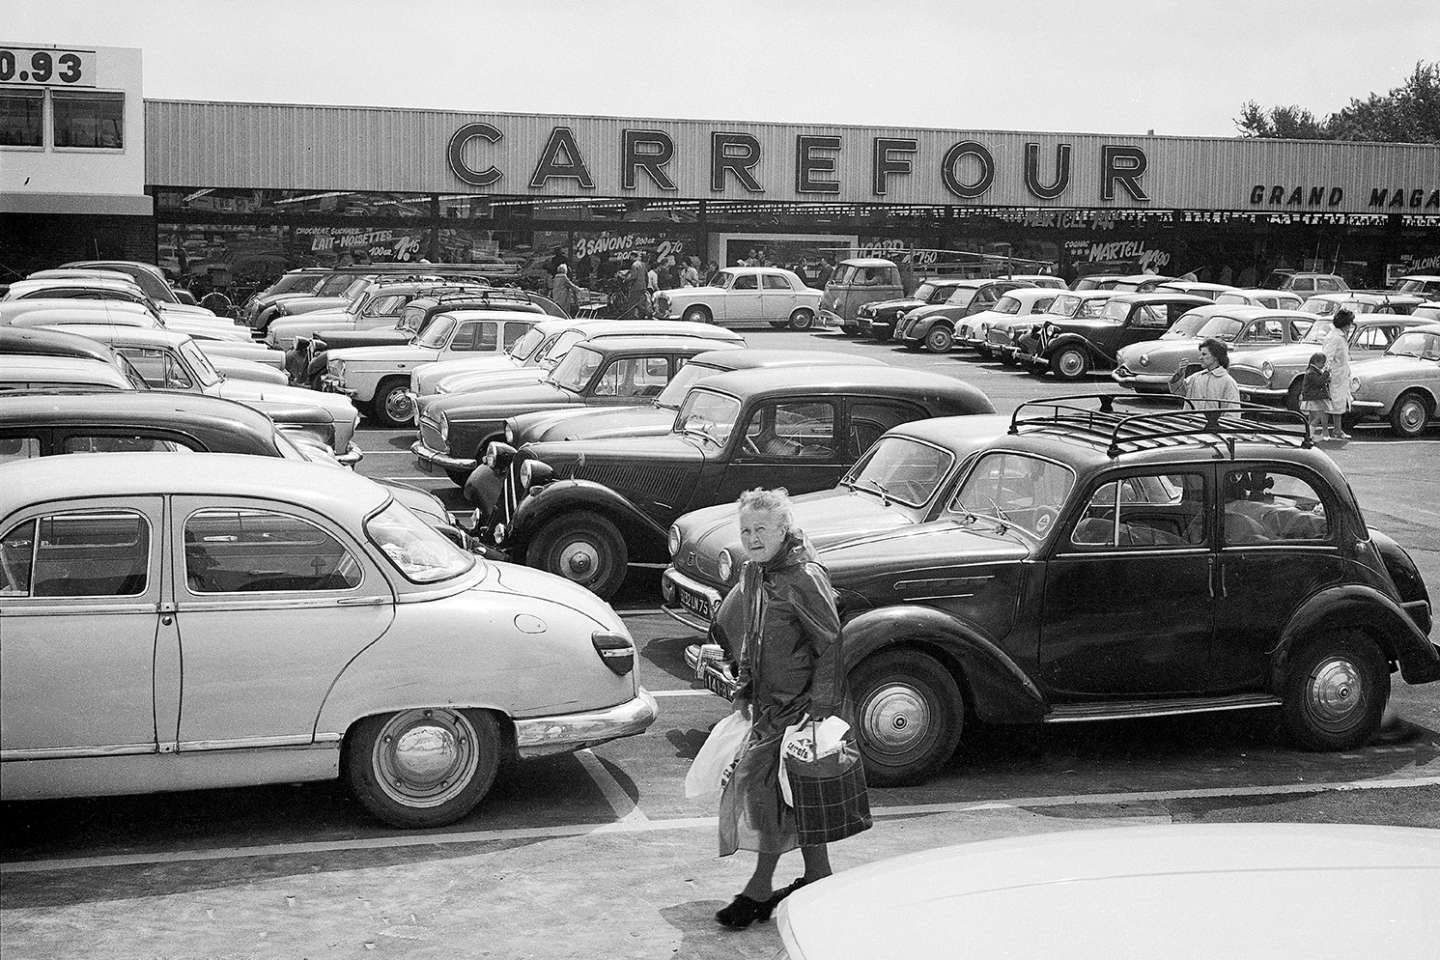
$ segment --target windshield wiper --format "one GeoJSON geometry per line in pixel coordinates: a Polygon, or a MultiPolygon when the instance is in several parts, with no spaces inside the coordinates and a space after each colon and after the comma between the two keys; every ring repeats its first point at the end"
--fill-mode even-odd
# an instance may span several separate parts
{"type": "Polygon", "coordinates": [[[869,479],[864,481],[866,483],[881,496],[883,505],[888,506],[890,502],[890,498],[886,489],[877,481],[873,479],[869,479]]]}

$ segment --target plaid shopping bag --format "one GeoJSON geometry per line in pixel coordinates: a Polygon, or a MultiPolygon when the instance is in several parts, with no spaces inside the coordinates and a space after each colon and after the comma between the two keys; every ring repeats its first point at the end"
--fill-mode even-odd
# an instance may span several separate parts
{"type": "Polygon", "coordinates": [[[841,751],[817,758],[788,755],[784,758],[783,773],[788,779],[793,800],[798,842],[803,846],[829,843],[855,835],[872,826],[863,762],[852,731],[846,735],[841,751]]]}

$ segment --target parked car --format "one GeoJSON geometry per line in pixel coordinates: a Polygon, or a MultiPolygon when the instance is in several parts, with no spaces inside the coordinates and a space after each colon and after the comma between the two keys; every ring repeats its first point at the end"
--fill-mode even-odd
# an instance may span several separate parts
{"type": "MultiPolygon", "coordinates": [[[[1322,317],[1317,320],[1301,340],[1293,344],[1252,351],[1232,362],[1229,369],[1243,400],[1254,403],[1283,405],[1292,410],[1299,410],[1301,383],[1311,355],[1322,350],[1323,342],[1333,328],[1331,321],[1322,317]]],[[[1424,323],[1423,319],[1390,314],[1360,314],[1347,334],[1352,363],[1382,354],[1404,330],[1424,323]]]]}
{"type": "Polygon", "coordinates": [[[1426,300],[1423,296],[1412,294],[1371,293],[1362,291],[1348,291],[1344,293],[1321,294],[1310,297],[1302,304],[1301,310],[1324,317],[1332,317],[1341,309],[1346,309],[1357,315],[1367,313],[1408,315],[1426,300]]]}
{"type": "Polygon", "coordinates": [[[1214,302],[1221,295],[1235,291],[1237,288],[1227,284],[1191,281],[1175,280],[1159,284],[1154,288],[1156,292],[1183,293],[1203,297],[1214,302]]]}
{"type": "MultiPolygon", "coordinates": [[[[78,276],[45,278],[33,275],[10,285],[5,300],[49,299],[114,300],[143,305],[161,319],[169,315],[194,319],[205,316],[178,302],[173,304],[154,301],[142,288],[127,276],[119,275],[115,277],[78,276]]],[[[216,321],[229,325],[225,319],[210,317],[216,321]]]]}
{"type": "Polygon", "coordinates": [[[1274,309],[1295,310],[1300,308],[1304,301],[1303,297],[1296,293],[1258,288],[1248,288],[1246,289],[1233,289],[1222,292],[1216,296],[1214,302],[1219,305],[1247,305],[1268,307],[1274,309]]]}
{"type": "Polygon", "coordinates": [[[1122,274],[1100,273],[1077,276],[1070,286],[1071,290],[1077,292],[1096,290],[1111,290],[1115,284],[1126,276],[1122,274]]]}
{"type": "Polygon", "coordinates": [[[13,392],[44,391],[55,392],[133,390],[145,381],[136,379],[135,375],[119,368],[113,363],[102,360],[68,356],[22,354],[4,356],[4,362],[0,364],[0,395],[13,392]]]}
{"type": "Polygon", "coordinates": [[[1278,960],[1340,960],[1364,953],[1396,960],[1424,960],[1434,953],[1434,924],[1428,891],[1440,886],[1440,836],[1433,829],[1326,824],[1213,823],[1066,830],[955,845],[861,865],[804,887],[782,901],[776,921],[783,947],[777,957],[804,960],[850,960],[857,957],[901,957],[928,960],[953,957],[959,930],[968,954],[1023,960],[1049,960],[1059,942],[1070,960],[1261,956],[1278,960]]]}
{"type": "Polygon", "coordinates": [[[990,324],[986,336],[989,355],[1007,366],[1015,365],[1021,349],[1033,349],[1033,344],[1038,344],[1039,330],[1043,323],[1056,318],[1085,320],[1103,318],[1105,305],[1113,294],[1109,289],[1091,288],[1075,292],[1060,292],[1042,316],[1016,315],[994,319],[990,324]]]}
{"type": "Polygon", "coordinates": [[[1048,320],[1040,326],[1037,337],[1026,342],[1017,355],[1018,362],[1030,366],[1035,373],[1053,372],[1059,380],[1076,380],[1094,370],[1105,370],[1116,365],[1118,351],[1126,345],[1158,339],[1181,315],[1195,307],[1210,304],[1208,299],[1184,294],[1158,293],[1114,294],[1105,304],[1103,316],[1093,320],[1048,320]]]}
{"type": "Polygon", "coordinates": [[[1424,295],[1432,299],[1440,296],[1440,276],[1433,275],[1415,274],[1400,277],[1392,286],[1393,292],[1403,294],[1415,294],[1424,295]]]}
{"type": "MultiPolygon", "coordinates": [[[[1440,648],[1430,641],[1431,615],[1427,590],[1410,556],[1388,536],[1367,528],[1345,477],[1329,457],[1312,446],[1304,419],[1270,423],[1174,409],[1138,415],[1105,395],[1027,402],[1013,413],[1009,431],[969,456],[940,516],[926,522],[831,543],[818,550],[840,600],[847,673],[870,783],[895,784],[919,780],[953,754],[969,717],[1000,724],[1081,722],[1225,710],[1278,708],[1291,735],[1308,749],[1347,750],[1363,745],[1378,727],[1396,665],[1411,685],[1440,680],[1440,648]]],[[[689,552],[722,547],[725,537],[696,540],[717,525],[712,515],[679,522],[670,539],[673,572],[719,571],[713,554],[689,563],[689,552]]],[[[726,674],[705,664],[710,688],[734,692],[726,674]]],[[[690,614],[708,618],[714,606],[682,603],[690,614]]],[[[924,462],[917,456],[897,459],[897,468],[924,462]]],[[[923,485],[904,499],[922,503],[923,485]]],[[[728,587],[737,571],[734,563],[721,582],[728,587]]]]}
{"type": "Polygon", "coordinates": [[[1213,309],[1201,308],[1188,312],[1157,340],[1123,346],[1117,354],[1118,364],[1111,374],[1113,379],[1122,386],[1144,393],[1167,393],[1172,376],[1180,369],[1199,364],[1200,346],[1204,340],[1213,338],[1226,344],[1232,360],[1248,352],[1297,342],[1304,337],[1316,319],[1314,315],[1298,311],[1280,311],[1265,307],[1217,305],[1213,309]]]}
{"type": "Polygon", "coordinates": [[[300,339],[313,337],[317,331],[329,330],[350,332],[393,329],[401,319],[406,305],[413,298],[460,287],[435,280],[406,280],[389,281],[379,277],[354,299],[342,307],[313,310],[293,316],[276,317],[270,324],[265,339],[279,349],[294,350],[300,339]]]}
{"type": "Polygon", "coordinates": [[[915,370],[898,379],[892,369],[878,366],[835,366],[806,371],[793,368],[744,370],[711,376],[693,385],[681,405],[670,434],[658,437],[592,439],[528,444],[517,451],[498,446],[486,465],[496,476],[494,499],[480,504],[488,515],[488,540],[513,559],[562,575],[607,598],[620,586],[630,563],[657,563],[666,560],[666,528],[685,511],[735,499],[741,491],[758,486],[784,486],[796,495],[830,487],[874,440],[895,424],[934,416],[993,413],[993,407],[983,393],[956,378],[915,370]]]}
{"type": "Polygon", "coordinates": [[[187,311],[198,316],[214,316],[213,311],[197,305],[186,304],[177,295],[160,268],[156,265],[135,261],[105,260],[92,260],[71,262],[60,265],[60,269],[93,269],[127,274],[155,303],[165,305],[166,310],[187,311]]]}
{"type": "Polygon", "coordinates": [[[171,313],[163,316],[152,307],[140,302],[116,299],[45,297],[0,301],[0,324],[54,324],[65,321],[58,319],[60,315],[71,316],[84,312],[99,318],[82,321],[157,327],[187,333],[210,342],[231,344],[230,352],[243,357],[256,349],[245,330],[225,320],[209,316],[171,313]],[[51,319],[37,320],[37,314],[47,314],[51,319]]]}
{"type": "Polygon", "coordinates": [[[85,470],[78,457],[52,457],[0,465],[0,612],[5,620],[1,706],[6,740],[0,794],[6,801],[344,778],[369,813],[397,827],[432,827],[456,821],[483,799],[504,760],[572,750],[643,731],[656,718],[655,700],[638,684],[633,641],[615,611],[585,592],[537,571],[498,567],[459,549],[395,500],[387,489],[347,471],[248,455],[106,454],[102,469],[85,470]]]}
{"type": "Polygon", "coordinates": [[[411,449],[421,464],[441,467],[457,485],[463,486],[490,446],[503,440],[507,419],[528,413],[588,407],[644,406],[659,394],[691,357],[721,348],[715,340],[678,336],[634,336],[599,337],[576,344],[542,381],[496,383],[487,389],[438,397],[420,408],[419,437],[411,449]]]}
{"type": "Polygon", "coordinates": [[[777,328],[808,329],[814,325],[823,292],[809,287],[793,271],[766,267],[732,267],[721,270],[704,286],[663,290],[656,295],[657,315],[665,319],[678,319],[698,323],[715,323],[731,328],[748,324],[767,324],[777,328]]]}
{"type": "Polygon", "coordinates": [[[1391,430],[1396,436],[1413,437],[1423,434],[1428,423],[1440,416],[1440,323],[1429,323],[1402,330],[1381,356],[1362,360],[1352,363],[1352,412],[1357,421],[1374,419],[1387,420],[1391,430]]]}
{"type": "Polygon", "coordinates": [[[819,322],[822,327],[838,327],[847,333],[859,333],[858,310],[863,304],[891,300],[906,296],[911,292],[906,290],[898,267],[892,261],[878,258],[853,258],[840,261],[827,284],[819,308],[819,322]]]}
{"type": "Polygon", "coordinates": [[[459,310],[436,316],[425,331],[416,335],[408,344],[393,346],[355,347],[328,351],[326,373],[321,379],[321,389],[350,397],[357,408],[382,426],[393,427],[415,421],[416,407],[409,390],[410,370],[422,364],[459,356],[498,355],[522,336],[543,314],[523,312],[479,310],[459,310]]]}
{"type": "Polygon", "coordinates": [[[270,324],[276,317],[285,315],[278,308],[284,303],[314,297],[329,299],[340,297],[362,276],[352,271],[337,271],[324,268],[305,268],[287,273],[284,278],[265,291],[258,293],[247,302],[242,319],[257,335],[266,336],[270,324]]]}
{"type": "Polygon", "coordinates": [[[1070,288],[1062,278],[1052,274],[1002,274],[995,279],[1009,280],[1025,282],[1031,286],[1063,291],[1070,288]]]}
{"type": "Polygon", "coordinates": [[[1347,291],[1351,288],[1342,277],[1334,274],[1288,271],[1273,271],[1268,285],[1280,290],[1291,291],[1308,296],[1320,293],[1335,293],[1347,291]]]}
{"type": "Polygon", "coordinates": [[[130,362],[107,345],[87,337],[59,329],[14,327],[0,325],[0,357],[29,356],[51,358],[74,358],[97,361],[112,366],[135,390],[148,390],[148,384],[130,362]]]}
{"type": "Polygon", "coordinates": [[[1007,325],[1013,322],[1034,322],[1036,314],[1045,314],[1064,291],[1050,286],[1015,289],[1001,296],[991,309],[970,315],[957,324],[955,342],[974,350],[981,359],[993,359],[988,337],[990,325],[1004,321],[1007,325]]]}
{"type": "Polygon", "coordinates": [[[948,300],[956,285],[960,282],[959,278],[939,277],[926,277],[909,297],[898,297],[893,300],[878,300],[861,304],[859,309],[855,311],[855,332],[861,336],[872,337],[884,344],[895,331],[895,326],[906,311],[936,303],[943,303],[948,300]]]}
{"type": "Polygon", "coordinates": [[[1162,285],[1178,281],[1178,278],[1145,273],[1115,277],[1109,288],[1116,293],[1142,293],[1153,292],[1162,285]]]}
{"type": "Polygon", "coordinates": [[[908,349],[917,350],[923,347],[935,353],[947,353],[955,342],[957,325],[965,318],[991,309],[1003,294],[1030,286],[1027,281],[974,279],[963,281],[956,285],[944,303],[917,308],[907,311],[896,327],[893,338],[908,349]]]}

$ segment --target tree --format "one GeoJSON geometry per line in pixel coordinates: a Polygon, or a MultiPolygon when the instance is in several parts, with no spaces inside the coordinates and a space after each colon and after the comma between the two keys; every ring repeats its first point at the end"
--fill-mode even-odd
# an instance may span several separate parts
{"type": "Polygon", "coordinates": [[[1429,63],[1418,61],[1411,75],[1399,86],[1382,95],[1372,93],[1366,100],[1352,98],[1345,108],[1320,120],[1309,110],[1297,105],[1274,106],[1266,109],[1254,101],[1247,101],[1235,123],[1242,137],[1430,143],[1440,143],[1440,61],[1429,63]]]}

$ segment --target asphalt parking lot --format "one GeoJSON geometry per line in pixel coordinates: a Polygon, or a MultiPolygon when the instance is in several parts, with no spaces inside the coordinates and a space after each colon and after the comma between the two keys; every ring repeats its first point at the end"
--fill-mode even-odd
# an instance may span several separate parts
{"type": "MultiPolygon", "coordinates": [[[[710,915],[739,889],[750,866],[749,856],[716,859],[712,800],[686,800],[682,784],[689,761],[727,705],[691,683],[681,653],[696,635],[655,611],[656,570],[634,568],[617,603],[641,651],[640,680],[658,696],[662,716],[646,734],[571,755],[531,761],[504,772],[488,798],[465,821],[437,831],[395,831],[368,819],[338,783],[8,806],[0,866],[0,952],[7,957],[455,957],[771,957],[779,946],[772,924],[737,933],[718,930],[710,915]]],[[[1410,740],[1339,754],[1306,754],[1285,741],[1271,712],[1038,728],[968,728],[957,756],[922,786],[872,791],[876,828],[835,848],[837,870],[901,852],[1020,833],[1130,823],[1254,820],[1386,823],[1440,827],[1440,699],[1435,688],[1395,685],[1394,704],[1415,729],[1410,740]]],[[[1371,525],[1389,532],[1412,553],[1433,591],[1440,583],[1440,435],[1404,442],[1367,428],[1332,455],[1348,475],[1371,525]]],[[[880,353],[902,366],[942,371],[974,382],[1006,413],[1024,398],[1115,388],[1099,376],[1080,390],[958,354],[937,357],[837,336],[767,331],[746,334],[754,345],[880,353]]],[[[420,471],[409,452],[410,433],[366,428],[360,436],[366,475],[411,480],[463,507],[449,479],[420,471]]],[[[781,864],[782,883],[799,867],[797,857],[781,864]]]]}

